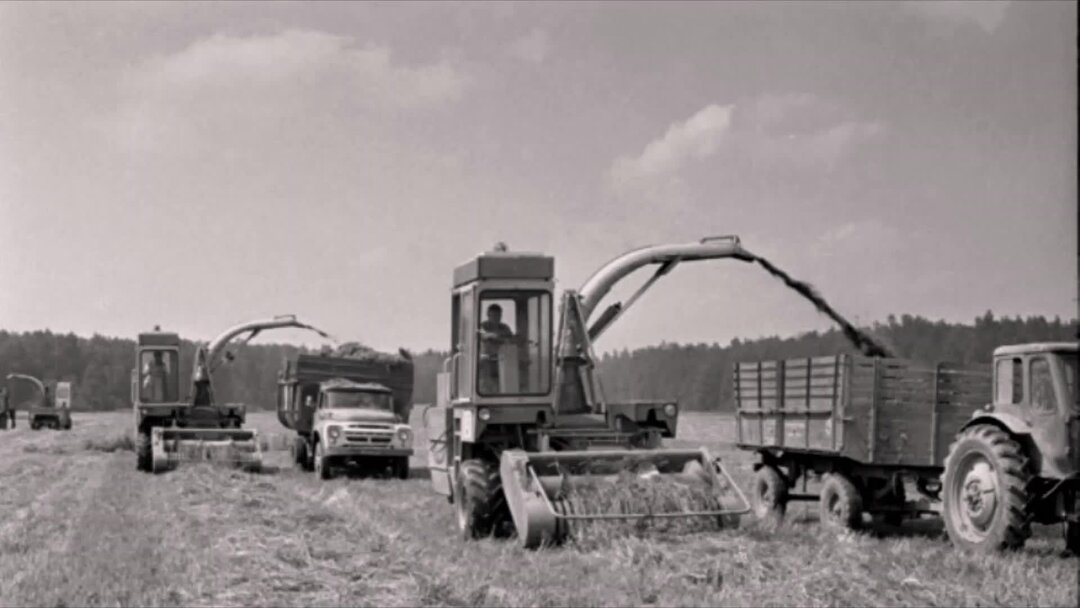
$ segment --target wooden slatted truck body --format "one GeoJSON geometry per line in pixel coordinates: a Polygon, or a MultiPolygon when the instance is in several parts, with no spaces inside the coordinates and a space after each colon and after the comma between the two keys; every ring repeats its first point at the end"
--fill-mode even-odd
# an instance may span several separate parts
{"type": "Polygon", "coordinates": [[[735,363],[734,374],[738,447],[759,453],[752,495],[756,516],[779,523],[789,500],[819,500],[823,523],[852,527],[860,526],[865,512],[895,525],[905,518],[940,512],[953,542],[965,549],[996,550],[1021,546],[1030,533],[1030,523],[1066,523],[1068,547],[1080,552],[1080,404],[1077,400],[1077,345],[1073,343],[1041,343],[998,347],[994,353],[994,369],[943,363],[926,365],[907,360],[841,355],[812,358],[735,363]],[[808,478],[823,482],[817,495],[806,494],[808,478]],[[803,493],[792,492],[800,478],[803,482],[803,493]]]}

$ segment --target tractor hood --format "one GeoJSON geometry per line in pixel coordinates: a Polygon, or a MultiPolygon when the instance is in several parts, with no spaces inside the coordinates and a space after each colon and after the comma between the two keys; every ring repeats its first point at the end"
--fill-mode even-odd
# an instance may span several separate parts
{"type": "Polygon", "coordinates": [[[317,418],[321,421],[350,422],[395,423],[400,422],[400,418],[393,412],[380,409],[356,408],[337,408],[322,410],[317,418]]]}

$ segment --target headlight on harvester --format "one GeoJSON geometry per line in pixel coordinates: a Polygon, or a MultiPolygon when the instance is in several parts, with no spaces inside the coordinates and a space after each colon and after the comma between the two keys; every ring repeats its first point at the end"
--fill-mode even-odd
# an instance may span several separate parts
{"type": "Polygon", "coordinates": [[[338,439],[341,433],[341,426],[332,425],[327,428],[327,434],[330,442],[335,443],[338,439]]]}
{"type": "Polygon", "coordinates": [[[485,408],[480,408],[477,413],[478,418],[482,421],[487,421],[491,418],[491,413],[489,409],[485,408]]]}
{"type": "Polygon", "coordinates": [[[675,417],[677,412],[677,408],[675,404],[669,403],[664,406],[664,412],[666,416],[671,417],[675,417]]]}

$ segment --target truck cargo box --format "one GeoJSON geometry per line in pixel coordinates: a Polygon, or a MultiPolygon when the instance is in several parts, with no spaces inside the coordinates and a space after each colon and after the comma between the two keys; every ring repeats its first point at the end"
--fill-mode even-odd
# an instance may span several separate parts
{"type": "Polygon", "coordinates": [[[789,452],[810,452],[843,457],[867,464],[942,467],[949,445],[960,426],[991,399],[991,376],[984,367],[968,367],[944,363],[926,365],[907,360],[862,357],[844,354],[824,357],[735,363],[734,374],[738,446],[745,449],[778,449],[789,452]]]}
{"type": "Polygon", "coordinates": [[[317,402],[320,382],[340,378],[360,383],[379,383],[393,392],[395,412],[407,423],[411,412],[414,376],[413,371],[413,362],[408,358],[372,352],[357,356],[307,355],[301,354],[292,359],[286,359],[279,374],[277,408],[279,421],[286,427],[302,433],[309,433],[313,427],[314,407],[304,406],[307,395],[317,402]]]}

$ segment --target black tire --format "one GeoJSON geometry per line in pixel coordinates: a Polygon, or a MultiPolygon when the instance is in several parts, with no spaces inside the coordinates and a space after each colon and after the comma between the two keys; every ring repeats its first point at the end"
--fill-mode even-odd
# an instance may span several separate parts
{"type": "Polygon", "coordinates": [[[763,465],[756,471],[752,488],[751,497],[753,512],[758,519],[772,526],[778,526],[784,521],[788,499],[789,489],[787,481],[777,468],[771,465],[763,465]]]}
{"type": "Polygon", "coordinates": [[[459,532],[466,541],[491,536],[504,536],[508,534],[509,512],[504,496],[498,469],[491,464],[480,460],[472,459],[462,462],[455,490],[454,501],[459,532]]]}
{"type": "Polygon", "coordinates": [[[302,436],[296,436],[292,446],[292,453],[294,464],[303,470],[309,470],[308,464],[310,460],[309,454],[308,453],[307,442],[302,436]]]}
{"type": "Polygon", "coordinates": [[[148,472],[152,470],[152,459],[150,435],[148,431],[140,431],[136,433],[135,446],[137,465],[137,470],[148,472]]]}
{"type": "Polygon", "coordinates": [[[320,480],[331,480],[333,477],[333,472],[331,464],[329,460],[325,455],[322,441],[316,441],[313,460],[314,469],[320,480]]]}
{"type": "Polygon", "coordinates": [[[32,420],[30,426],[31,430],[39,430],[41,425],[40,424],[37,420],[32,420]]]}
{"type": "Polygon", "coordinates": [[[830,473],[825,476],[820,494],[819,510],[821,523],[827,526],[845,529],[858,529],[862,523],[863,503],[861,494],[849,478],[839,473],[830,473]]]}
{"type": "Polygon", "coordinates": [[[1070,552],[1074,556],[1080,557],[1080,522],[1067,522],[1066,525],[1065,534],[1066,550],[1070,552]]]}
{"type": "Polygon", "coordinates": [[[976,425],[961,432],[953,444],[946,459],[942,490],[944,523],[950,540],[961,550],[984,553],[1021,548],[1032,533],[1025,508],[1029,500],[1028,486],[1031,479],[1027,460],[1019,444],[1000,428],[990,425],[976,425]]]}
{"type": "Polygon", "coordinates": [[[7,413],[3,413],[0,417],[0,430],[6,430],[8,427],[8,423],[9,417],[7,413]]]}
{"type": "Polygon", "coordinates": [[[394,460],[393,467],[395,477],[401,480],[408,480],[410,472],[409,459],[408,457],[399,457],[394,460]]]}

